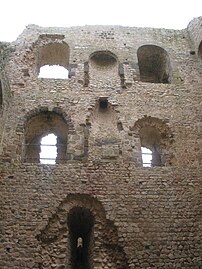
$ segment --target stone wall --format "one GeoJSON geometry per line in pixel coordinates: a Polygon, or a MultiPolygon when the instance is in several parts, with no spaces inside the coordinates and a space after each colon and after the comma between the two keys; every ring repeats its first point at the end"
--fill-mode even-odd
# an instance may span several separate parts
{"type": "Polygon", "coordinates": [[[200,56],[201,33],[200,28],[201,18],[197,18],[190,23],[187,29],[179,31],[174,30],[112,26],[92,26],[65,28],[44,28],[30,24],[14,43],[1,45],[1,93],[2,99],[0,125],[0,174],[1,192],[0,213],[1,217],[0,228],[0,268],[84,268],[88,269],[97,268],[123,269],[132,268],[185,268],[198,269],[202,267],[201,222],[201,126],[200,115],[202,62],[200,56]],[[40,163],[39,155],[41,137],[49,133],[57,134],[57,159],[54,165],[40,163]],[[69,79],[50,79],[38,77],[40,67],[47,64],[64,66],[69,72],[69,79]],[[141,145],[152,150],[152,160],[151,167],[143,167],[141,149],[141,145]],[[83,240],[81,254],[75,243],[80,236],[83,240]]]}
{"type": "Polygon", "coordinates": [[[201,59],[202,53],[202,47],[201,38],[202,34],[201,23],[201,18],[194,18],[189,24],[187,28],[189,33],[191,42],[191,46],[193,49],[192,53],[196,53],[201,59]]]}
{"type": "Polygon", "coordinates": [[[90,209],[95,218],[94,231],[94,268],[200,268],[201,262],[201,177],[201,170],[180,168],[160,168],[146,169],[138,168],[131,164],[109,163],[70,163],[66,165],[7,165],[2,168],[2,191],[3,221],[1,245],[1,268],[40,268],[39,264],[43,264],[42,268],[57,268],[65,263],[70,254],[68,248],[68,232],[67,217],[70,210],[77,206],[90,209]],[[118,259],[114,261],[114,253],[110,256],[111,251],[120,251],[119,258],[124,260],[123,266],[118,259]],[[108,229],[113,233],[111,226],[116,228],[115,239],[113,239],[108,229]],[[52,267],[48,264],[52,260],[52,267]]]}

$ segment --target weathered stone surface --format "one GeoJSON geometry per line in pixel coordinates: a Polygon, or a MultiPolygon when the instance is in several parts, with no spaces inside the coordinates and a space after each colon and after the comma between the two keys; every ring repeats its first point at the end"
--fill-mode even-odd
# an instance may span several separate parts
{"type": "Polygon", "coordinates": [[[202,268],[202,225],[201,206],[202,202],[201,129],[202,50],[201,17],[193,20],[186,29],[178,31],[174,30],[138,28],[115,26],[93,26],[62,28],[43,28],[30,24],[14,43],[0,43],[0,178],[0,268],[7,269],[78,268],[132,269],[139,268],[186,268],[197,269],[202,268]],[[41,164],[39,155],[41,138],[49,133],[54,133],[57,137],[57,153],[56,164],[41,164]],[[38,77],[40,67],[47,64],[62,66],[69,70],[69,79],[50,79],[38,77]],[[152,167],[143,167],[141,151],[141,145],[152,150],[152,167]],[[77,248],[77,240],[81,237],[83,241],[82,250],[77,248]]]}

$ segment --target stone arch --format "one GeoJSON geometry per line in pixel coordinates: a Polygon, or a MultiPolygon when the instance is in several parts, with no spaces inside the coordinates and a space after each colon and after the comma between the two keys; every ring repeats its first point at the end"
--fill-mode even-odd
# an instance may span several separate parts
{"type": "Polygon", "coordinates": [[[42,108],[31,111],[27,114],[26,121],[24,128],[24,138],[25,142],[24,153],[24,158],[25,162],[29,162],[40,163],[40,156],[39,158],[40,151],[40,142],[43,137],[51,133],[53,133],[57,138],[57,154],[56,163],[60,163],[66,161],[67,142],[68,136],[67,138],[69,132],[72,127],[69,120],[67,121],[64,117],[62,111],[58,108],[52,109],[54,110],[49,112],[47,108],[42,108]]]}
{"type": "Polygon", "coordinates": [[[75,250],[78,245],[78,238],[83,237],[83,244],[87,244],[87,248],[83,245],[84,248],[83,255],[88,255],[88,262],[84,262],[83,267],[78,268],[90,269],[94,268],[127,269],[128,267],[127,259],[123,248],[118,241],[118,234],[117,229],[112,220],[107,220],[105,211],[101,203],[97,199],[85,194],[69,194],[63,201],[49,220],[47,225],[37,236],[41,249],[40,253],[38,254],[41,259],[41,264],[42,268],[50,268],[54,264],[58,266],[57,268],[68,268],[75,269],[75,250]],[[77,229],[73,228],[74,225],[78,228],[79,232],[77,234],[77,229]],[[88,236],[87,243],[85,241],[88,236]]]}
{"type": "Polygon", "coordinates": [[[100,50],[102,51],[97,51],[92,53],[89,58],[90,65],[94,68],[100,70],[112,69],[113,68],[118,64],[117,56],[113,53],[111,51],[105,50],[100,50]]]}
{"type": "Polygon", "coordinates": [[[201,58],[202,60],[202,41],[201,41],[198,48],[198,54],[199,58],[201,58]]]}
{"type": "Polygon", "coordinates": [[[64,67],[67,71],[69,66],[70,50],[69,45],[63,41],[59,40],[55,40],[50,41],[49,39],[49,42],[42,43],[38,48],[37,55],[37,74],[39,74],[40,68],[46,65],[51,66],[60,65],[58,66],[64,67]]]}
{"type": "Polygon", "coordinates": [[[159,83],[170,83],[171,81],[171,68],[170,59],[168,54],[166,50],[158,46],[154,45],[144,45],[140,47],[139,47],[137,52],[138,62],[140,73],[140,80],[144,82],[159,83]]]}
{"type": "Polygon", "coordinates": [[[154,117],[146,116],[144,118],[137,120],[135,124],[134,125],[133,130],[135,137],[139,137],[140,142],[140,146],[143,147],[148,148],[152,153],[152,157],[151,166],[161,166],[170,165],[172,162],[172,154],[170,151],[171,145],[173,142],[173,136],[170,129],[166,123],[166,122],[160,119],[154,117]]]}
{"type": "Polygon", "coordinates": [[[84,74],[85,83],[83,83],[87,86],[93,81],[98,80],[96,83],[100,84],[101,87],[103,87],[101,81],[103,81],[103,79],[108,82],[108,86],[110,89],[110,85],[113,85],[114,83],[118,84],[120,83],[119,64],[118,57],[112,52],[106,49],[107,50],[104,50],[94,51],[89,57],[88,65],[85,65],[85,69],[84,74]]]}

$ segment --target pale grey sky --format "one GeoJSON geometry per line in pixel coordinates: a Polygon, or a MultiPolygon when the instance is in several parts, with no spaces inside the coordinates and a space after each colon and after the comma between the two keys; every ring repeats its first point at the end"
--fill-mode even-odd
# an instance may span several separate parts
{"type": "Polygon", "coordinates": [[[64,27],[82,25],[118,25],[144,27],[152,27],[174,29],[181,29],[186,28],[188,23],[194,18],[202,15],[202,0],[196,0],[189,1],[183,0],[171,0],[167,1],[159,0],[123,0],[103,0],[99,1],[93,0],[38,0],[32,1],[26,0],[7,0],[1,2],[0,31],[0,41],[14,41],[28,24],[36,24],[42,26],[62,26],[64,27]]]}

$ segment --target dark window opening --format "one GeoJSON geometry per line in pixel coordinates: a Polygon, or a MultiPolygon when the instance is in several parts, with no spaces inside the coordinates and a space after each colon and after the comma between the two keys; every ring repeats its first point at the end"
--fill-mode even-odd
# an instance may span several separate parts
{"type": "Polygon", "coordinates": [[[190,55],[195,55],[196,54],[195,51],[190,51],[190,55]]]}
{"type": "Polygon", "coordinates": [[[92,269],[92,246],[94,218],[92,214],[88,209],[81,207],[75,207],[69,212],[68,219],[68,223],[70,240],[71,252],[71,269],[92,269]]]}
{"type": "Polygon", "coordinates": [[[99,102],[99,108],[102,110],[106,110],[108,107],[108,100],[106,99],[100,99],[99,102]]]}
{"type": "Polygon", "coordinates": [[[198,55],[202,60],[202,42],[201,40],[198,50],[198,55]]]}
{"type": "Polygon", "coordinates": [[[154,45],[145,45],[141,47],[140,47],[137,52],[139,69],[140,71],[140,80],[144,82],[157,83],[170,83],[171,79],[171,69],[169,56],[167,52],[162,48],[154,45]]]}

